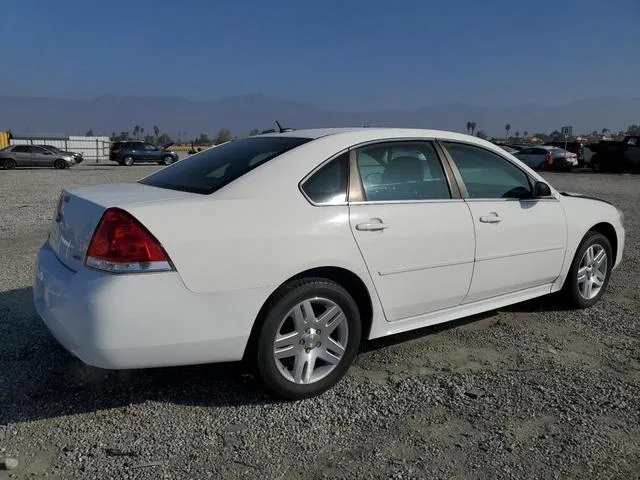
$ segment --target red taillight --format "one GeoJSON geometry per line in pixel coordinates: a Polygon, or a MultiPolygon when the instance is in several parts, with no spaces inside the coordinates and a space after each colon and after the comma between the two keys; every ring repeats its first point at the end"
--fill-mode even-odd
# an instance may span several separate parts
{"type": "Polygon", "coordinates": [[[554,163],[554,158],[552,154],[550,153],[549,152],[546,156],[546,160],[545,161],[547,165],[553,165],[554,163]]]}
{"type": "Polygon", "coordinates": [[[126,211],[116,208],[109,208],[104,213],[95,231],[87,251],[86,265],[93,268],[118,273],[157,271],[163,271],[172,270],[170,259],[159,242],[142,224],[126,211]]]}

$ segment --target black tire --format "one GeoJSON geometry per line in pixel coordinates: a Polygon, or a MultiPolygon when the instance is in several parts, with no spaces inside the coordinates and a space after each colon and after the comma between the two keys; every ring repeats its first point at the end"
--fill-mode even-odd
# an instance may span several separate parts
{"type": "MultiPolygon", "coordinates": [[[[259,328],[255,333],[255,340],[248,345],[255,351],[248,353],[254,364],[255,370],[267,388],[275,395],[284,398],[294,400],[320,395],[338,382],[346,372],[356,356],[360,344],[361,326],[359,310],[351,295],[339,284],[323,278],[308,278],[289,282],[280,288],[265,307],[259,328]],[[317,299],[326,299],[339,307],[343,311],[348,332],[344,353],[334,368],[325,376],[311,383],[296,383],[281,373],[274,355],[274,342],[283,321],[295,306],[306,300],[317,299]]],[[[304,349],[307,353],[314,348],[308,349],[296,343],[295,348],[304,349]]],[[[305,340],[300,336],[300,343],[305,340]]]]}
{"type": "Polygon", "coordinates": [[[7,169],[14,169],[17,167],[17,163],[14,159],[10,158],[6,159],[2,162],[4,168],[7,169]]]}
{"type": "Polygon", "coordinates": [[[64,169],[67,167],[67,163],[63,160],[62,159],[58,159],[54,161],[53,166],[56,169],[64,169]]]}
{"type": "Polygon", "coordinates": [[[594,231],[589,231],[585,236],[577,250],[565,281],[563,292],[572,306],[582,309],[587,308],[597,303],[607,288],[610,278],[613,265],[615,262],[610,241],[602,234],[594,231]],[[605,251],[607,264],[605,277],[602,285],[596,295],[592,298],[586,298],[580,293],[578,278],[578,272],[582,260],[588,249],[595,245],[602,247],[605,251]]]}
{"type": "Polygon", "coordinates": [[[175,161],[174,157],[170,155],[167,155],[163,158],[163,162],[162,163],[167,166],[170,165],[175,162],[175,161]]]}
{"type": "Polygon", "coordinates": [[[124,157],[123,158],[121,164],[121,165],[128,166],[132,166],[135,162],[134,156],[128,155],[124,157]]]}

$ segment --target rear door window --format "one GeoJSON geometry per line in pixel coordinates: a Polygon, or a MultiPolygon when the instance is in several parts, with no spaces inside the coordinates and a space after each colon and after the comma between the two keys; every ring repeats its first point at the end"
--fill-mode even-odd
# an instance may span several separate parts
{"type": "Polygon", "coordinates": [[[138,183],[157,187],[202,194],[211,194],[257,167],[284,153],[310,141],[310,138],[286,137],[251,137],[246,139],[235,140],[209,149],[178,162],[143,179],[138,183]]]}
{"type": "Polygon", "coordinates": [[[367,201],[397,201],[438,200],[451,198],[449,189],[442,165],[432,143],[426,142],[398,142],[377,144],[358,149],[356,155],[358,167],[367,201]]]}

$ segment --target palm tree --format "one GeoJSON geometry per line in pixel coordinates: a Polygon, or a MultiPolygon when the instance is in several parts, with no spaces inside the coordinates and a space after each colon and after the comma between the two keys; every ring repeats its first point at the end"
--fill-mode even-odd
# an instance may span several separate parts
{"type": "Polygon", "coordinates": [[[139,139],[140,127],[139,125],[135,125],[133,129],[133,134],[136,139],[139,139]]]}
{"type": "Polygon", "coordinates": [[[467,120],[466,126],[468,135],[471,131],[471,128],[472,122],[468,121],[467,120]]]}
{"type": "Polygon", "coordinates": [[[526,131],[523,132],[523,137],[526,138],[528,137],[528,132],[526,131]]]}
{"type": "Polygon", "coordinates": [[[474,135],[475,130],[477,125],[476,122],[470,122],[471,131],[471,135],[474,135]]]}
{"type": "Polygon", "coordinates": [[[506,134],[506,139],[510,138],[509,137],[509,133],[511,129],[511,125],[510,124],[506,124],[505,128],[506,134]]]}
{"type": "Polygon", "coordinates": [[[143,139],[144,137],[144,128],[142,127],[140,127],[140,134],[143,139]]]}
{"type": "Polygon", "coordinates": [[[158,126],[156,125],[153,126],[154,135],[157,137],[160,135],[160,131],[158,126]]]}
{"type": "Polygon", "coordinates": [[[515,136],[517,138],[521,137],[520,136],[520,132],[518,131],[516,131],[515,136]]]}

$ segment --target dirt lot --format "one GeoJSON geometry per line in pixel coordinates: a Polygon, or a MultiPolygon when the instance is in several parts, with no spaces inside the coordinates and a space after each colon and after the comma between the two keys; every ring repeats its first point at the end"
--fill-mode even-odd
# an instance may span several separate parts
{"type": "Polygon", "coordinates": [[[0,478],[159,478],[557,478],[639,478],[640,463],[640,177],[581,173],[548,175],[548,180],[559,188],[591,194],[614,202],[626,211],[627,245],[623,264],[615,273],[603,302],[586,311],[565,310],[556,298],[538,300],[442,326],[366,344],[346,379],[321,398],[291,403],[275,403],[235,365],[114,372],[85,367],[58,346],[33,312],[30,288],[34,256],[45,235],[61,187],[133,180],[158,167],[93,167],[89,165],[65,171],[43,170],[0,171],[0,454],[18,458],[18,469],[0,473],[0,478]],[[473,389],[482,390],[476,399],[467,394],[473,389]]]}

